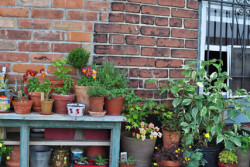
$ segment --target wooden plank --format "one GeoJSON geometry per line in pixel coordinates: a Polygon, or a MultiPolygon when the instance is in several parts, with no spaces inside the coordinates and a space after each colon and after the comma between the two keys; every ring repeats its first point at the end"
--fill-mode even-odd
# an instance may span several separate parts
{"type": "Polygon", "coordinates": [[[20,166],[23,167],[29,167],[29,134],[30,130],[29,127],[25,126],[23,126],[21,127],[20,136],[20,144],[21,142],[20,149],[20,166]]]}
{"type": "Polygon", "coordinates": [[[121,124],[119,123],[117,123],[113,128],[111,132],[111,138],[110,155],[109,159],[110,161],[110,167],[119,166],[119,160],[120,144],[120,138],[121,124]]]}

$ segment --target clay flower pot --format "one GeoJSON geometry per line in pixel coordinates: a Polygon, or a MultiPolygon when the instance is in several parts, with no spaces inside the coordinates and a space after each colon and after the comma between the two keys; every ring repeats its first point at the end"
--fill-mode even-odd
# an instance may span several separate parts
{"type": "Polygon", "coordinates": [[[135,167],[135,164],[127,165],[119,163],[119,167],[135,167]]]}
{"type": "Polygon", "coordinates": [[[218,166],[221,167],[237,167],[237,164],[223,164],[219,162],[218,161],[218,166]]]}
{"type": "Polygon", "coordinates": [[[54,100],[52,99],[51,99],[47,101],[41,101],[41,110],[40,114],[45,115],[51,115],[52,113],[52,108],[54,100]]]}
{"type": "Polygon", "coordinates": [[[18,114],[29,114],[33,103],[33,101],[29,100],[26,102],[25,101],[21,102],[14,100],[13,99],[12,103],[14,107],[15,113],[18,114]]]}
{"type": "Polygon", "coordinates": [[[76,97],[77,103],[81,103],[86,105],[85,110],[87,113],[90,109],[89,96],[88,97],[87,90],[88,86],[79,86],[75,85],[74,87],[74,91],[76,95],[76,97]]]}
{"type": "Polygon", "coordinates": [[[164,148],[170,147],[169,146],[173,143],[179,143],[180,139],[180,133],[181,133],[180,131],[174,132],[163,129],[162,130],[163,136],[163,140],[164,148]]]}
{"type": "Polygon", "coordinates": [[[105,147],[106,146],[88,146],[86,152],[86,156],[89,157],[98,157],[99,153],[102,157],[106,157],[107,155],[107,151],[105,147]]]}
{"type": "Polygon", "coordinates": [[[179,167],[181,165],[180,161],[176,161],[162,160],[159,164],[160,166],[167,167],[179,167]]]}
{"type": "Polygon", "coordinates": [[[69,103],[73,102],[75,99],[75,95],[64,95],[52,94],[51,97],[52,100],[53,98],[54,102],[54,112],[57,113],[62,114],[66,114],[67,112],[67,106],[65,106],[69,103]]]}
{"type": "Polygon", "coordinates": [[[6,167],[20,167],[20,146],[13,146],[13,151],[11,152],[10,159],[8,160],[6,160],[6,167]]]}
{"type": "Polygon", "coordinates": [[[109,99],[107,98],[105,102],[106,112],[107,110],[107,115],[112,115],[116,116],[121,114],[122,107],[124,102],[124,97],[120,96],[118,97],[111,97],[111,99],[109,99]]]}
{"type": "Polygon", "coordinates": [[[90,108],[92,112],[103,112],[104,98],[105,97],[89,97],[90,104],[90,108]]]}
{"type": "Polygon", "coordinates": [[[53,86],[54,85],[54,86],[51,91],[53,93],[55,91],[55,88],[57,88],[57,87],[63,87],[64,85],[63,81],[59,80],[57,82],[56,80],[49,81],[51,82],[51,86],[53,86]],[[55,83],[56,83],[56,84],[55,83]],[[54,84],[55,84],[55,85],[54,84]]]}
{"type": "Polygon", "coordinates": [[[40,104],[41,98],[41,92],[29,92],[29,96],[32,101],[33,101],[32,110],[36,112],[40,112],[41,110],[41,102],[40,104]]]}

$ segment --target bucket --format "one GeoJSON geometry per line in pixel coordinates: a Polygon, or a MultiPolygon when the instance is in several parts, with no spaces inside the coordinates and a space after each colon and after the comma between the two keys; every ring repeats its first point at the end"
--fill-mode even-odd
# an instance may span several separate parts
{"type": "Polygon", "coordinates": [[[32,146],[31,149],[31,167],[49,167],[49,163],[51,152],[51,148],[46,146],[32,146]]]}

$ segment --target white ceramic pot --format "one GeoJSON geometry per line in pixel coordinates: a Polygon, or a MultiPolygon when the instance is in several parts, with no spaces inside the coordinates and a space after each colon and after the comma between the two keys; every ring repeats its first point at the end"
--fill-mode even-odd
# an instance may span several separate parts
{"type": "Polygon", "coordinates": [[[68,103],[67,105],[68,115],[71,116],[83,116],[85,109],[85,104],[75,103],[68,103]]]}

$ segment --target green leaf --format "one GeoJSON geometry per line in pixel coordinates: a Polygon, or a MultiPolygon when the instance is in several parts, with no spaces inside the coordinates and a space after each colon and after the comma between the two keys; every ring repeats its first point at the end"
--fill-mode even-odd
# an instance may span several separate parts
{"type": "Polygon", "coordinates": [[[174,99],[173,103],[172,103],[175,108],[181,103],[182,99],[177,98],[175,99],[174,99]]]}
{"type": "Polygon", "coordinates": [[[178,87],[172,87],[171,89],[171,93],[175,94],[179,92],[180,88],[178,87]]]}
{"type": "Polygon", "coordinates": [[[192,110],[192,117],[195,119],[197,115],[198,111],[197,107],[194,107],[192,110]]]}
{"type": "Polygon", "coordinates": [[[190,99],[184,99],[182,103],[182,105],[188,105],[193,101],[190,99]]]}
{"type": "Polygon", "coordinates": [[[182,126],[187,127],[188,125],[188,123],[184,122],[183,122],[179,125],[182,126]]]}
{"type": "Polygon", "coordinates": [[[210,75],[210,79],[213,80],[214,80],[218,77],[217,72],[214,72],[210,75]]]}
{"type": "Polygon", "coordinates": [[[231,140],[235,145],[240,146],[241,146],[241,140],[238,138],[234,137],[230,137],[231,140]]]}
{"type": "Polygon", "coordinates": [[[222,136],[221,134],[217,136],[216,143],[217,144],[223,141],[224,138],[223,135],[222,136]]]}
{"type": "Polygon", "coordinates": [[[217,100],[217,106],[219,111],[221,112],[223,108],[223,105],[222,100],[218,99],[220,100],[217,100]]]}
{"type": "Polygon", "coordinates": [[[197,82],[197,84],[196,82],[197,86],[201,87],[205,87],[204,86],[202,82],[197,82]]]}
{"type": "Polygon", "coordinates": [[[203,117],[205,114],[206,116],[207,110],[208,109],[204,106],[201,111],[201,114],[199,114],[203,117]]]}

